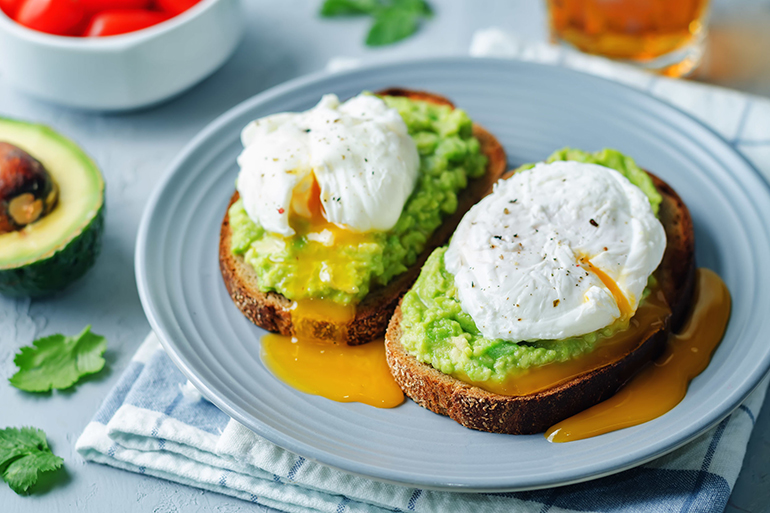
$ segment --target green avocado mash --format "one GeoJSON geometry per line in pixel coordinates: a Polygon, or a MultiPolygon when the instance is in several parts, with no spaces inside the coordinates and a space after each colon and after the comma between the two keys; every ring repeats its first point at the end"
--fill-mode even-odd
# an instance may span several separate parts
{"type": "Polygon", "coordinates": [[[382,99],[391,107],[398,110],[416,144],[420,157],[420,165],[418,181],[396,224],[390,231],[373,233],[356,243],[334,244],[333,259],[347,262],[344,275],[324,273],[331,263],[317,255],[330,253],[319,250],[320,243],[300,234],[287,238],[267,232],[248,217],[240,199],[228,210],[232,234],[232,253],[243,257],[256,271],[260,288],[263,292],[276,291],[293,300],[312,298],[326,298],[342,304],[356,303],[366,296],[371,287],[384,285],[415,262],[429,238],[447,216],[455,212],[458,204],[457,193],[467,185],[467,179],[483,176],[487,160],[481,152],[478,140],[472,136],[472,122],[463,110],[405,98],[387,96],[382,99]]]}
{"type": "MultiPolygon", "coordinates": [[[[649,175],[635,163],[634,159],[614,149],[605,149],[592,153],[572,148],[565,148],[556,151],[547,158],[545,162],[550,163],[557,161],[575,161],[600,165],[613,169],[619,172],[631,182],[642,190],[649,199],[653,213],[657,216],[662,197],[655,187],[653,182],[649,175]]],[[[536,164],[526,164],[521,166],[517,170],[531,169],[536,164]]]]}
{"type": "MultiPolygon", "coordinates": [[[[629,321],[619,321],[600,330],[578,337],[562,340],[547,340],[517,343],[498,339],[492,340],[483,337],[470,316],[462,310],[455,285],[454,276],[445,269],[444,254],[447,248],[443,247],[435,250],[428,259],[412,289],[406,293],[401,304],[402,318],[402,345],[408,353],[446,374],[467,376],[471,381],[501,383],[508,377],[526,369],[569,360],[594,349],[599,341],[627,328],[629,321]]],[[[593,154],[571,149],[562,149],[550,156],[548,162],[559,160],[575,160],[604,165],[619,171],[646,193],[656,213],[662,200],[648,175],[634,164],[633,160],[614,150],[605,150],[593,154]]],[[[519,170],[531,168],[535,164],[522,166],[519,170]]]]}

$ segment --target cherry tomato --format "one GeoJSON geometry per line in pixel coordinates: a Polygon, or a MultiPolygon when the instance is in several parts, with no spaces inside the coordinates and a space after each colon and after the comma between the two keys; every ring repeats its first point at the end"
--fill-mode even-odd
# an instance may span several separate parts
{"type": "Polygon", "coordinates": [[[180,14],[199,2],[201,0],[154,0],[157,7],[173,16],[180,14]]]}
{"type": "Polygon", "coordinates": [[[128,33],[146,28],[164,21],[171,17],[167,14],[141,9],[127,10],[109,10],[98,13],[92,19],[84,34],[87,37],[100,37],[128,33]]]}
{"type": "Polygon", "coordinates": [[[83,7],[79,0],[23,0],[15,16],[15,20],[26,27],[39,31],[59,35],[71,35],[71,31],[81,22],[85,14],[83,7]]]}
{"type": "Polygon", "coordinates": [[[97,13],[101,11],[119,9],[145,9],[150,8],[151,0],[79,0],[87,12],[92,13],[97,13]]]}
{"type": "Polygon", "coordinates": [[[20,5],[22,0],[0,0],[0,8],[8,17],[13,18],[15,15],[20,5]]]}

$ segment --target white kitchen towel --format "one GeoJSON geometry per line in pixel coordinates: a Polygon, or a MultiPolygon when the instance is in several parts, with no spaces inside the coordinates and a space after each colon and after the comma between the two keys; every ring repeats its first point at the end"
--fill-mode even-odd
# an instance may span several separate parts
{"type": "MultiPolygon", "coordinates": [[[[641,511],[722,512],[741,467],[747,443],[767,389],[766,381],[729,417],[690,444],[649,464],[609,477],[577,485],[548,490],[514,493],[482,494],[445,493],[386,484],[331,469],[280,448],[243,427],[201,397],[169,360],[153,334],[149,336],[76,444],[78,452],[89,460],[237,497],[267,507],[289,512],[380,512],[384,511],[453,512],[486,512],[509,511],[555,513],[577,511],[633,512],[641,511]]],[[[498,29],[487,29],[474,35],[471,55],[531,60],[579,69],[643,89],[693,115],[720,133],[770,180],[770,100],[700,84],[650,75],[636,69],[546,44],[524,42],[498,29]]],[[[355,62],[346,59],[333,62],[339,69],[354,66],[355,62]]]]}
{"type": "Polygon", "coordinates": [[[763,383],[736,411],[711,430],[683,448],[646,465],[602,479],[561,488],[529,492],[469,494],[439,492],[383,483],[339,471],[311,461],[278,447],[231,419],[202,397],[174,365],[161,347],[155,335],[151,334],[142,345],[121,378],[77,441],[76,449],[85,459],[240,498],[262,506],[294,513],[391,512],[395,511],[480,513],[506,511],[559,513],[577,511],[629,512],[722,512],[738,475],[751,431],[764,399],[767,382],[763,383]]]}

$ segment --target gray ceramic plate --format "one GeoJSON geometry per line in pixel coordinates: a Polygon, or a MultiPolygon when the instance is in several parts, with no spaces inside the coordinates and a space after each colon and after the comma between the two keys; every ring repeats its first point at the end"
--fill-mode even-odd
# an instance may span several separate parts
{"type": "Polygon", "coordinates": [[[214,121],[185,148],[149,201],[139,233],[136,257],[136,274],[144,310],[172,359],[209,400],[258,434],[298,454],[347,471],[387,481],[430,488],[470,491],[520,490],[554,486],[591,479],[630,468],[679,447],[727,416],[752,390],[770,367],[770,315],[770,267],[766,264],[770,249],[770,193],[760,175],[719,136],[678,110],[627,87],[560,68],[509,61],[456,58],[401,63],[302,78],[271,89],[243,103],[214,121]],[[503,142],[511,166],[543,159],[554,150],[567,145],[592,150],[610,146],[635,157],[639,163],[665,179],[680,193],[691,210],[696,226],[698,264],[718,271],[733,293],[734,309],[727,334],[706,371],[693,381],[684,401],[666,415],[642,425],[587,440],[563,444],[549,444],[542,435],[507,436],[472,431],[409,402],[390,410],[334,402],[295,391],[274,378],[259,360],[259,338],[264,332],[245,319],[232,303],[222,283],[217,260],[218,232],[238,171],[235,160],[240,151],[239,131],[251,119],[282,111],[298,111],[312,107],[324,93],[334,92],[342,98],[392,85],[436,91],[452,99],[503,142]]]}

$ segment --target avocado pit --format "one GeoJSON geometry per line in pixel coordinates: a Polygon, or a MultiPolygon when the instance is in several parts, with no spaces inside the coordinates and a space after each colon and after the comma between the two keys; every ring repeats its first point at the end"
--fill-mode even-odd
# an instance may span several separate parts
{"type": "Polygon", "coordinates": [[[28,225],[37,221],[52,211],[58,201],[58,186],[41,163],[22,149],[12,144],[0,141],[0,234],[21,230],[28,225]]]}

